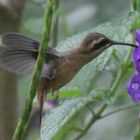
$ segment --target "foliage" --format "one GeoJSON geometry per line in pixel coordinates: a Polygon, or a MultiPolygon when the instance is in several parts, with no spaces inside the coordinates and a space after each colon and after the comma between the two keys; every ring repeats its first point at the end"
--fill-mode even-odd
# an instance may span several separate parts
{"type": "MultiPolygon", "coordinates": [[[[77,121],[79,115],[90,103],[94,103],[95,100],[96,102],[102,98],[107,99],[109,102],[110,98],[111,97],[107,98],[108,94],[107,95],[105,94],[110,88],[112,84],[112,79],[116,79],[116,76],[118,71],[123,63],[125,57],[124,57],[126,53],[130,49],[120,46],[121,47],[116,46],[118,47],[113,47],[109,49],[102,54],[92,62],[83,68],[80,72],[74,79],[73,81],[64,88],[63,89],[66,93],[67,88],[78,88],[83,94],[80,95],[83,97],[78,97],[70,99],[71,100],[66,100],[59,105],[59,106],[54,109],[50,110],[45,116],[43,120],[43,123],[41,133],[42,139],[45,140],[47,137],[47,140],[63,139],[67,139],[70,134],[70,130],[74,130],[80,122],[77,121]],[[100,85],[99,85],[95,87],[95,83],[94,82],[98,80],[101,74],[102,75],[103,74],[103,70],[107,68],[107,67],[111,67],[113,65],[119,69],[115,71],[115,78],[113,74],[110,81],[110,83],[108,86],[100,87],[100,85]],[[111,62],[112,57],[114,57],[114,51],[117,58],[113,58],[120,63],[119,68],[116,62],[111,62]],[[102,94],[96,94],[100,92],[102,92],[102,94]],[[90,97],[94,95],[94,99],[90,97]],[[121,49],[121,54],[120,52],[121,49]]],[[[69,38],[65,41],[59,43],[56,48],[57,48],[62,50],[71,48],[76,46],[88,32],[100,32],[105,34],[109,36],[113,39],[120,40],[126,40],[126,38],[130,35],[129,31],[133,20],[135,16],[133,15],[125,20],[117,23],[106,23],[99,26],[86,32],[80,33],[70,38],[69,38]],[[121,27],[118,25],[121,24],[121,27]]],[[[127,65],[125,69],[129,68],[128,67],[127,65]]],[[[60,95],[61,97],[61,92],[60,95]]]]}

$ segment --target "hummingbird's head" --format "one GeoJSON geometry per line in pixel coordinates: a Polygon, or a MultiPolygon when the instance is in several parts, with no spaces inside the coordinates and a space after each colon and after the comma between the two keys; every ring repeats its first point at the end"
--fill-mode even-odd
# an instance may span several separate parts
{"type": "Polygon", "coordinates": [[[109,47],[113,45],[125,45],[133,47],[137,47],[136,45],[122,42],[112,40],[104,35],[100,33],[89,33],[84,39],[82,42],[81,47],[80,47],[82,51],[86,53],[90,53],[95,52],[100,53],[109,47]]]}

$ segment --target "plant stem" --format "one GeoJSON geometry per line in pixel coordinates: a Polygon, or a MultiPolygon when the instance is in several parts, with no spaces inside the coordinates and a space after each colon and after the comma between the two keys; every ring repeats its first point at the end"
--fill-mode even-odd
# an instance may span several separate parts
{"type": "Polygon", "coordinates": [[[51,44],[53,48],[56,47],[58,40],[58,29],[59,15],[58,9],[59,7],[59,0],[56,0],[56,3],[54,9],[55,13],[54,11],[55,14],[54,15],[52,28],[51,35],[51,44]]]}
{"type": "Polygon", "coordinates": [[[31,85],[29,91],[29,92],[23,111],[21,117],[17,126],[14,134],[12,140],[21,140],[23,135],[24,135],[28,122],[30,115],[32,107],[33,100],[36,94],[37,86],[38,88],[40,74],[45,60],[47,46],[48,46],[50,30],[51,28],[51,24],[52,20],[53,12],[54,1],[52,0],[48,0],[47,3],[45,14],[45,21],[43,35],[41,43],[39,48],[39,52],[36,65],[35,66],[35,71],[34,69],[31,85]]]}
{"type": "Polygon", "coordinates": [[[137,0],[131,0],[132,11],[133,10],[135,10],[136,12],[137,8],[137,0]]]}

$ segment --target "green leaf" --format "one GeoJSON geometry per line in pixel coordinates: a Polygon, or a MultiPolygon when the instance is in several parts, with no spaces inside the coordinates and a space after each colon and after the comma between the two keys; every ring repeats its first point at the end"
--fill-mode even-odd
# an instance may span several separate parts
{"type": "MultiPolygon", "coordinates": [[[[79,89],[67,88],[69,89],[61,90],[59,92],[59,99],[65,99],[69,97],[79,97],[84,95],[80,92],[80,90],[79,89]]],[[[51,94],[48,94],[47,99],[50,100],[48,99],[53,99],[56,97],[51,95],[51,94]]]]}
{"type": "Polygon", "coordinates": [[[73,117],[85,107],[92,102],[94,102],[93,95],[89,95],[91,96],[87,96],[76,98],[74,98],[69,100],[65,100],[61,105],[53,109],[46,113],[46,114],[43,119],[42,123],[41,136],[41,140],[59,140],[64,139],[63,134],[64,136],[66,132],[64,133],[65,129],[67,131],[66,127],[67,128],[70,129],[69,124],[68,122],[72,120],[73,117]]]}
{"type": "Polygon", "coordinates": [[[59,97],[64,98],[66,98],[74,96],[74,97],[78,97],[82,96],[82,95],[79,89],[65,89],[67,90],[63,90],[58,94],[62,95],[59,97]]]}
{"type": "MultiPolygon", "coordinates": [[[[90,94],[87,95],[82,97],[77,97],[77,98],[66,101],[60,106],[46,113],[45,117],[43,118],[43,122],[42,126],[41,133],[42,140],[60,140],[64,139],[63,134],[65,134],[69,133],[69,128],[73,127],[73,123],[74,119],[72,119],[73,117],[78,115],[85,107],[88,104],[92,101],[94,101],[91,96],[94,96],[90,94]]],[[[118,61],[123,61],[124,57],[125,57],[126,53],[129,49],[128,47],[117,46],[111,48],[107,50],[94,60],[83,68],[78,74],[67,86],[62,89],[62,91],[66,89],[67,87],[76,88],[80,90],[80,92],[85,93],[85,94],[89,93],[95,89],[104,87],[107,89],[109,89],[108,85],[106,88],[106,83],[110,82],[111,85],[111,83],[112,82],[107,79],[104,83],[104,84],[98,86],[100,87],[95,88],[91,85],[93,84],[94,85],[99,78],[107,64],[109,67],[109,62],[112,56],[113,50],[114,48],[116,51],[116,53],[120,60],[118,61]]],[[[86,32],[80,33],[72,37],[67,39],[66,41],[60,42],[56,47],[60,50],[71,49],[72,47],[76,47],[85,36],[87,34],[90,32],[98,32],[106,34],[108,36],[113,39],[120,40],[126,40],[126,38],[128,38],[130,28],[134,17],[132,16],[128,18],[127,19],[120,22],[110,23],[106,23],[99,26],[86,32]]]]}

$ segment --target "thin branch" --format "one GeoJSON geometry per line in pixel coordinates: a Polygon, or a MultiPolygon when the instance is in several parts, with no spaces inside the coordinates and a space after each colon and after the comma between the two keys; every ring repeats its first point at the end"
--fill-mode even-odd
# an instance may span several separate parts
{"type": "Polygon", "coordinates": [[[78,140],[84,136],[90,128],[100,117],[100,113],[96,113],[98,114],[94,115],[94,118],[92,115],[92,117],[84,128],[80,134],[76,136],[73,140],[78,140]]]}
{"type": "Polygon", "coordinates": [[[88,105],[87,107],[90,112],[91,112],[92,116],[95,116],[95,113],[92,107],[88,105]]]}
{"type": "Polygon", "coordinates": [[[21,140],[23,135],[25,132],[28,122],[31,112],[33,100],[36,94],[37,86],[38,88],[40,74],[45,60],[46,50],[48,45],[50,32],[52,19],[53,15],[53,7],[55,3],[53,0],[48,0],[47,3],[45,14],[45,21],[43,35],[41,43],[39,49],[39,53],[37,61],[33,75],[31,84],[27,100],[26,101],[22,114],[22,115],[16,129],[12,140],[21,140]]]}
{"type": "Polygon", "coordinates": [[[109,116],[124,110],[126,110],[137,107],[140,107],[140,104],[133,104],[135,105],[130,104],[132,105],[127,105],[119,108],[110,112],[106,114],[101,116],[100,118],[102,119],[109,116]]]}
{"type": "Polygon", "coordinates": [[[71,130],[79,132],[83,132],[83,129],[76,127],[75,127],[71,130]]]}

